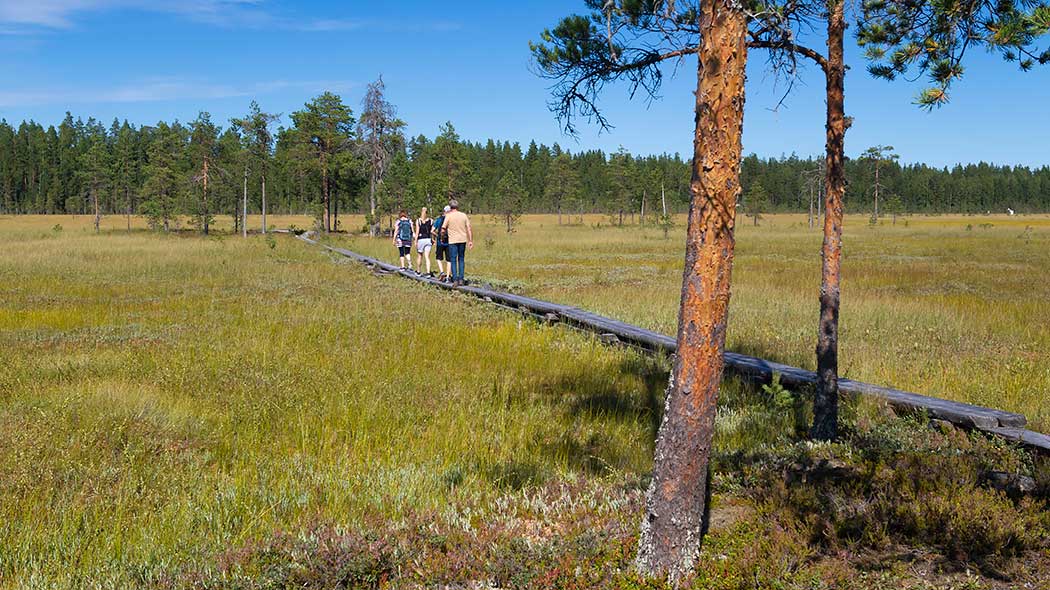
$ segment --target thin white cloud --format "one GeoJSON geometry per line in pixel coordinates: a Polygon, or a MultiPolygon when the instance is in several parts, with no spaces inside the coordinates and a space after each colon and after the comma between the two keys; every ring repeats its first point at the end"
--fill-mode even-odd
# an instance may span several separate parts
{"type": "Polygon", "coordinates": [[[433,21],[417,22],[397,20],[380,21],[376,20],[334,19],[316,19],[304,21],[287,20],[284,24],[287,28],[307,32],[331,32],[348,31],[369,29],[390,32],[402,32],[451,31],[462,29],[462,24],[449,21],[433,21]]]}
{"type": "Polygon", "coordinates": [[[31,105],[50,104],[72,105],[76,104],[129,103],[181,100],[209,100],[242,97],[255,97],[285,90],[297,90],[305,92],[319,92],[323,91],[346,92],[358,87],[356,83],[343,80],[314,80],[310,81],[276,80],[243,85],[216,84],[180,78],[156,78],[109,88],[84,89],[80,88],[63,88],[0,90],[0,107],[7,108],[31,105]]]}
{"type": "Polygon", "coordinates": [[[261,29],[279,29],[309,32],[335,32],[367,29],[396,32],[449,31],[461,28],[460,24],[448,21],[422,21],[331,18],[307,18],[277,14],[265,0],[0,0],[0,35],[30,34],[46,30],[61,30],[73,28],[78,14],[114,10],[131,10],[169,14],[218,26],[261,29]]]}
{"type": "Polygon", "coordinates": [[[129,9],[176,14],[191,18],[219,22],[233,17],[256,16],[266,14],[257,8],[262,4],[259,0],[0,0],[0,24],[15,25],[48,29],[67,29],[73,27],[75,15],[86,12],[119,9],[129,9]]]}

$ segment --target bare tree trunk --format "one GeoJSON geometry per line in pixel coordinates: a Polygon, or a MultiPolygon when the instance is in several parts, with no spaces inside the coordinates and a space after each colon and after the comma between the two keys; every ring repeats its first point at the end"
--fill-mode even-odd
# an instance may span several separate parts
{"type": "Polygon", "coordinates": [[[818,187],[817,202],[817,221],[819,222],[823,215],[823,209],[822,211],[823,202],[826,197],[826,185],[822,191],[820,186],[818,187]]]}
{"type": "Polygon", "coordinates": [[[662,212],[663,216],[667,217],[667,208],[665,194],[665,189],[663,183],[661,183],[661,198],[662,212]]]}
{"type": "Polygon", "coordinates": [[[206,156],[203,163],[202,188],[202,225],[204,236],[209,234],[208,184],[209,178],[209,161],[206,156]]]}
{"type": "Polygon", "coordinates": [[[838,409],[838,359],[837,355],[843,210],[843,196],[845,191],[844,138],[847,126],[844,110],[844,66],[843,43],[845,27],[844,0],[831,0],[828,21],[828,63],[826,77],[827,111],[826,136],[826,171],[824,237],[822,249],[822,279],[820,291],[820,313],[816,353],[818,380],[814,403],[814,420],[810,435],[817,440],[833,440],[837,435],[838,409]]]}
{"type": "Polygon", "coordinates": [[[93,189],[92,192],[93,203],[94,213],[94,227],[97,234],[100,230],[100,213],[99,204],[98,193],[97,189],[93,189]]]}
{"type": "Polygon", "coordinates": [[[637,565],[642,573],[665,576],[677,583],[695,567],[708,518],[709,456],[712,442],[718,390],[722,375],[733,257],[736,203],[740,193],[741,140],[744,110],[747,18],[733,0],[706,0],[700,3],[699,23],[701,43],[698,49],[698,82],[690,206],[676,355],[655,452],[653,476],[647,495],[646,514],[641,527],[637,565]]]}
{"type": "MultiPolygon", "coordinates": [[[[374,237],[378,234],[379,222],[376,216],[377,203],[376,202],[376,176],[374,172],[370,179],[370,191],[369,195],[370,215],[369,233],[370,237],[374,237]]],[[[375,169],[375,165],[373,162],[373,170],[375,169]]]]}
{"type": "Polygon", "coordinates": [[[643,193],[641,202],[640,217],[640,226],[644,227],[645,223],[645,214],[646,196],[647,198],[646,190],[643,189],[643,193]]]}
{"type": "Polygon", "coordinates": [[[126,211],[127,230],[130,234],[131,228],[131,205],[130,192],[129,188],[125,185],[126,211]]]}
{"type": "Polygon", "coordinates": [[[875,174],[874,197],[874,201],[873,220],[877,223],[879,216],[879,193],[880,189],[879,178],[879,161],[876,159],[875,166],[875,174]]]}
{"type": "Polygon", "coordinates": [[[322,160],[322,194],[323,216],[322,223],[324,231],[327,233],[331,231],[330,190],[329,188],[327,164],[322,160]]]}
{"type": "Polygon", "coordinates": [[[557,205],[558,223],[558,225],[562,225],[562,206],[560,200],[557,205]]]}
{"type": "Polygon", "coordinates": [[[266,189],[266,175],[264,170],[261,175],[261,199],[262,229],[264,236],[267,232],[267,218],[266,220],[267,212],[266,189]]]}
{"type": "Polygon", "coordinates": [[[812,185],[810,185],[809,190],[809,197],[808,220],[808,228],[812,230],[814,226],[814,190],[812,185]]]}
{"type": "Polygon", "coordinates": [[[248,183],[248,167],[246,163],[244,170],[243,187],[242,214],[241,227],[242,236],[246,238],[247,236],[247,221],[248,183]]]}

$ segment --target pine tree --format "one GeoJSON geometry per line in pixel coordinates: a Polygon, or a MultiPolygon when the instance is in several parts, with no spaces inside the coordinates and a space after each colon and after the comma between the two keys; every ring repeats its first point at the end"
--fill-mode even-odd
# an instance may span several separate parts
{"type": "Polygon", "coordinates": [[[200,196],[193,211],[193,217],[194,223],[204,235],[208,235],[213,218],[213,210],[212,205],[209,201],[209,186],[219,171],[214,165],[218,155],[218,129],[211,121],[209,113],[202,111],[191,125],[191,134],[189,150],[189,155],[193,172],[192,182],[200,186],[200,196]]]}
{"type": "Polygon", "coordinates": [[[100,230],[100,223],[102,215],[102,210],[100,204],[100,198],[108,183],[110,156],[104,138],[92,137],[88,142],[88,146],[79,159],[80,165],[78,171],[83,179],[82,183],[85,188],[93,208],[93,224],[97,234],[100,230]]]}
{"type": "Polygon", "coordinates": [[[182,156],[185,146],[178,127],[161,122],[157,126],[148,149],[149,164],[146,169],[146,179],[144,190],[147,200],[142,206],[151,229],[169,231],[172,220],[177,216],[179,209],[179,201],[183,194],[183,183],[181,179],[178,160],[182,156]]]}
{"type": "Polygon", "coordinates": [[[880,181],[880,170],[884,164],[895,162],[900,157],[892,151],[895,149],[891,146],[879,146],[870,147],[861,154],[861,159],[872,162],[874,173],[874,181],[872,189],[873,197],[872,223],[877,223],[879,216],[879,202],[880,192],[883,187],[880,181]]]}
{"type": "Polygon", "coordinates": [[[125,121],[119,128],[114,139],[114,153],[112,163],[112,186],[121,203],[126,219],[127,231],[131,232],[131,217],[134,211],[135,205],[134,197],[138,189],[140,169],[142,164],[142,159],[139,153],[135,130],[125,121]]]}
{"type": "Polygon", "coordinates": [[[498,218],[505,223],[507,234],[513,233],[521,217],[526,196],[525,190],[521,183],[519,175],[509,172],[502,177],[497,185],[493,201],[497,204],[498,218]]]}
{"type": "Polygon", "coordinates": [[[1036,64],[1050,64],[1050,47],[1040,50],[1038,46],[1050,29],[1050,5],[1043,1],[987,0],[943,0],[936,2],[916,2],[912,0],[865,0],[859,18],[858,43],[865,48],[871,74],[876,77],[892,80],[914,69],[927,76],[930,84],[916,98],[917,104],[928,109],[948,103],[950,86],[964,74],[964,56],[970,48],[983,48],[999,54],[1004,60],[1017,63],[1022,70],[1029,70],[1036,64]]]}
{"type": "Polygon", "coordinates": [[[333,228],[330,173],[332,162],[336,156],[350,148],[352,140],[355,121],[350,108],[345,105],[339,96],[329,92],[325,92],[305,105],[303,110],[294,112],[291,116],[298,141],[309,148],[321,174],[321,222],[324,232],[330,232],[333,228]]]}
{"type": "Polygon", "coordinates": [[[244,233],[246,229],[243,218],[246,208],[242,184],[245,176],[240,175],[246,170],[247,153],[236,125],[232,125],[221,134],[218,139],[217,168],[222,172],[217,179],[217,185],[213,191],[214,203],[212,210],[230,214],[233,220],[233,233],[244,233]]]}
{"type": "Polygon", "coordinates": [[[556,210],[558,217],[558,224],[562,225],[562,212],[564,204],[573,202],[578,198],[579,190],[579,180],[570,155],[566,153],[561,153],[554,158],[549,168],[545,184],[545,200],[556,210]]]}
{"type": "Polygon", "coordinates": [[[267,177],[271,164],[274,141],[271,126],[279,119],[279,115],[261,111],[257,102],[253,100],[250,104],[248,113],[244,118],[233,119],[232,123],[239,129],[242,135],[246,151],[245,155],[249,161],[244,170],[253,170],[260,176],[260,204],[262,232],[267,234],[267,200],[266,189],[267,177]]]}
{"type": "Polygon", "coordinates": [[[634,191],[635,175],[633,160],[629,152],[621,146],[617,152],[611,156],[609,165],[611,184],[608,202],[609,214],[614,223],[620,227],[624,225],[624,211],[633,212],[632,195],[634,191]]]}
{"type": "Polygon", "coordinates": [[[768,193],[761,183],[757,181],[752,183],[744,197],[744,208],[747,216],[752,218],[755,226],[759,226],[759,221],[762,217],[762,213],[768,211],[769,207],[769,197],[768,193]]]}
{"type": "Polygon", "coordinates": [[[640,537],[637,565],[643,573],[667,576],[676,583],[687,576],[696,563],[707,517],[708,466],[718,389],[721,380],[734,242],[733,229],[740,170],[748,17],[742,4],[715,0],[696,2],[616,2],[588,2],[594,13],[589,17],[572,15],[542,34],[542,43],[529,45],[541,73],[555,81],[553,108],[569,131],[573,130],[572,116],[582,115],[605,127],[608,123],[595,102],[608,82],[625,80],[633,92],[640,88],[652,97],[661,80],[660,62],[695,54],[697,71],[696,108],[691,189],[692,197],[681,302],[677,353],[656,446],[654,470],[640,537]]]}
{"type": "Polygon", "coordinates": [[[440,126],[438,135],[434,142],[432,156],[444,182],[444,195],[449,201],[461,198],[464,194],[464,173],[466,165],[466,160],[458,134],[450,121],[440,126]]]}

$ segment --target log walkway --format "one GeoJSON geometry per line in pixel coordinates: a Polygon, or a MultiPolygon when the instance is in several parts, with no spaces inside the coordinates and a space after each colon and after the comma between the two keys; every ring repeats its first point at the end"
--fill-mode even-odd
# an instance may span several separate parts
{"type": "MultiPolygon", "coordinates": [[[[675,354],[677,342],[674,338],[574,307],[470,285],[457,287],[430,277],[403,270],[396,266],[346,249],[325,245],[305,235],[296,235],[301,240],[357,261],[379,273],[394,274],[439,288],[469,294],[489,302],[531,314],[546,322],[561,322],[597,334],[604,342],[631,345],[650,351],[675,354]]],[[[872,384],[841,378],[838,386],[842,393],[868,396],[883,400],[896,409],[908,412],[924,412],[931,418],[943,420],[968,429],[976,429],[1003,437],[1035,450],[1050,453],[1050,435],[1024,429],[1028,420],[1023,415],[996,409],[947,400],[872,384]]],[[[815,372],[742,354],[725,351],[725,367],[727,371],[752,381],[769,383],[775,374],[786,388],[812,387],[818,380],[815,372]]]]}

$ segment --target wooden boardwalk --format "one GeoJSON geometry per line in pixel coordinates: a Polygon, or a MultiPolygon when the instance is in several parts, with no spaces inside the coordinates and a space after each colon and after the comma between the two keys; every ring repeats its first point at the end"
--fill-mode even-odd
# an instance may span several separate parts
{"type": "MultiPolygon", "coordinates": [[[[456,287],[429,277],[402,270],[396,266],[346,249],[324,245],[305,235],[298,235],[299,239],[360,262],[377,272],[394,274],[439,288],[466,293],[496,304],[534,315],[544,320],[562,322],[597,334],[606,342],[619,343],[672,354],[677,350],[674,338],[574,307],[475,286],[456,287]]],[[[839,379],[839,388],[842,393],[869,396],[883,400],[896,409],[908,412],[925,412],[929,417],[947,421],[965,428],[973,428],[1009,439],[1041,452],[1050,452],[1050,436],[1026,429],[1026,419],[1023,415],[919,394],[847,379],[839,379]]],[[[726,371],[756,382],[770,382],[776,374],[784,386],[791,388],[813,386],[818,380],[815,372],[746,355],[727,351],[725,355],[726,371]]]]}

